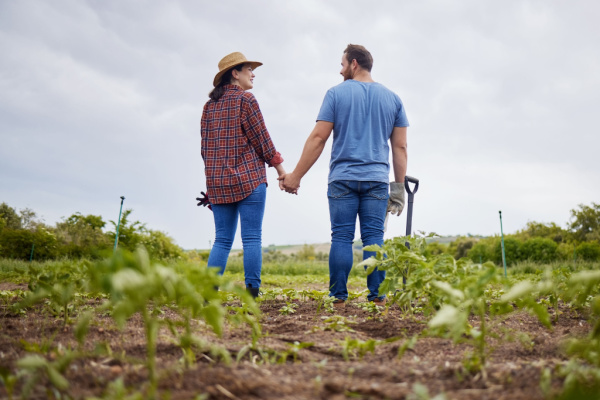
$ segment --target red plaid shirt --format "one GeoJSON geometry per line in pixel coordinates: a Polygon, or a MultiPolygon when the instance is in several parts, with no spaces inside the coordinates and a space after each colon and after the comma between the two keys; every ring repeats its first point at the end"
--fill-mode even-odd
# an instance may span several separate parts
{"type": "Polygon", "coordinates": [[[209,100],[204,107],[201,122],[201,152],[205,165],[207,193],[211,203],[216,204],[237,202],[247,197],[262,183],[267,183],[265,163],[271,166],[282,163],[283,159],[274,146],[267,130],[257,101],[252,93],[246,91],[235,85],[225,85],[226,91],[218,101],[209,100]]]}

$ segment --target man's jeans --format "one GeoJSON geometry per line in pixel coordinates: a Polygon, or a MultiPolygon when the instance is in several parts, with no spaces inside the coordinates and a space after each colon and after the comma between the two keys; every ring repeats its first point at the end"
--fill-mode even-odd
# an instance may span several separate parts
{"type": "MultiPolygon", "coordinates": [[[[328,194],[332,234],[332,243],[329,258],[330,284],[330,296],[344,300],[348,299],[347,283],[353,262],[353,252],[352,245],[354,238],[357,214],[360,223],[361,238],[364,246],[375,244],[383,245],[384,223],[386,214],[388,198],[388,183],[368,181],[334,181],[328,185],[328,194]]],[[[385,278],[385,272],[375,269],[367,278],[367,286],[369,290],[368,299],[370,301],[378,297],[382,299],[386,297],[378,294],[379,286],[385,278]]],[[[373,252],[363,252],[363,260],[376,254],[373,252]]]]}
{"type": "Polygon", "coordinates": [[[266,184],[262,183],[254,190],[251,195],[240,201],[234,203],[218,204],[212,204],[212,210],[214,215],[216,238],[207,263],[209,267],[218,267],[220,275],[224,273],[227,261],[234,239],[237,227],[238,215],[241,223],[241,235],[243,247],[243,255],[245,279],[245,284],[254,288],[259,288],[261,283],[262,251],[261,245],[262,229],[262,223],[264,214],[266,197],[266,184]]]}

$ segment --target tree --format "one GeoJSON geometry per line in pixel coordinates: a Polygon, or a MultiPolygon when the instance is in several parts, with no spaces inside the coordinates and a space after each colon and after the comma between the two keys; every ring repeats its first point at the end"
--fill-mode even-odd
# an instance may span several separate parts
{"type": "Polygon", "coordinates": [[[22,228],[23,229],[31,231],[35,231],[41,223],[38,218],[35,212],[29,208],[25,208],[20,210],[20,217],[22,228]]]}
{"type": "Polygon", "coordinates": [[[172,259],[184,257],[183,249],[174,243],[174,240],[165,233],[160,231],[150,230],[143,234],[143,238],[141,244],[145,246],[150,256],[154,258],[165,259],[172,259]]]}
{"type": "Polygon", "coordinates": [[[575,209],[571,210],[571,221],[569,225],[570,229],[574,231],[573,234],[576,240],[581,242],[588,241],[596,241],[600,242],[600,205],[592,202],[592,206],[588,206],[581,204],[579,206],[580,210],[575,209]]]}
{"type": "Polygon", "coordinates": [[[57,237],[62,246],[62,253],[70,257],[90,257],[95,258],[101,256],[103,251],[110,249],[111,245],[110,237],[101,230],[106,225],[101,216],[89,215],[85,216],[77,212],[56,225],[56,231],[57,237]]]}
{"type": "Polygon", "coordinates": [[[4,202],[0,204],[0,220],[3,220],[0,223],[0,228],[13,229],[22,229],[22,225],[21,218],[17,213],[15,209],[9,206],[4,202]]]}
{"type": "MultiPolygon", "coordinates": [[[[134,211],[131,209],[126,209],[121,216],[121,222],[119,228],[119,237],[118,244],[128,250],[133,251],[142,243],[143,238],[142,234],[147,231],[146,226],[139,221],[129,223],[129,215],[134,211]]],[[[115,232],[110,232],[109,235],[114,243],[117,224],[111,220],[110,223],[115,227],[115,232]]]]}
{"type": "Polygon", "coordinates": [[[558,244],[563,243],[568,241],[570,235],[569,231],[562,228],[555,223],[542,223],[533,221],[529,221],[525,229],[519,231],[514,235],[518,238],[524,241],[537,237],[542,238],[547,238],[552,240],[558,244]]]}

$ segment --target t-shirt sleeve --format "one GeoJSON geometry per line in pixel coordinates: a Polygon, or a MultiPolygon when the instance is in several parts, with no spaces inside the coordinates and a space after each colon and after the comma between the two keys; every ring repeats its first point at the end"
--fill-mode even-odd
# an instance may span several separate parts
{"type": "Polygon", "coordinates": [[[397,99],[398,103],[398,111],[396,115],[395,124],[394,122],[394,127],[408,127],[409,125],[404,106],[401,100],[399,98],[397,99]]]}
{"type": "Polygon", "coordinates": [[[317,121],[335,122],[334,119],[335,114],[334,99],[333,90],[329,89],[326,94],[319,112],[317,117],[317,121]]]}

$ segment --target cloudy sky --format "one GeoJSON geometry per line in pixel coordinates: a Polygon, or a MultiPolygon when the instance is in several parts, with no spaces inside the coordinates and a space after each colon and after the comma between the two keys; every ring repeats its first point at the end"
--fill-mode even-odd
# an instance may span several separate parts
{"type": "MultiPolygon", "coordinates": [[[[421,180],[414,204],[413,229],[442,235],[469,234],[493,235],[501,232],[498,211],[502,210],[504,234],[523,229],[528,221],[553,222],[565,227],[572,208],[600,200],[600,169],[597,156],[600,145],[596,117],[600,103],[600,3],[592,1],[516,1],[492,2],[476,0],[375,1],[368,3],[350,0],[162,1],[81,0],[29,1],[0,0],[0,200],[18,209],[29,207],[51,225],[76,212],[103,216],[106,221],[118,219],[120,196],[126,196],[124,207],[133,209],[132,217],[170,235],[182,248],[207,248],[215,236],[211,211],[196,206],[195,198],[206,185],[200,151],[199,119],[221,57],[236,50],[265,64],[256,70],[254,91],[271,135],[288,171],[293,170],[327,89],[341,82],[340,58],[347,43],[364,44],[374,56],[373,78],[401,95],[410,122],[408,174],[421,180]]],[[[269,187],[263,229],[263,245],[329,242],[330,230],[326,192],[330,142],[319,160],[303,180],[298,197],[278,191],[275,170],[268,169],[269,187]]],[[[405,234],[406,216],[391,218],[386,238],[405,234]]]]}

